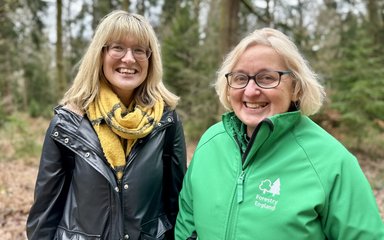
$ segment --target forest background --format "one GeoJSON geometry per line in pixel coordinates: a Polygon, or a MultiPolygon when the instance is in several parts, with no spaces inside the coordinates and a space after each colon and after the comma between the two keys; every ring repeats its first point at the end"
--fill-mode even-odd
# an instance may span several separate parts
{"type": "Polygon", "coordinates": [[[122,9],[141,14],[149,19],[160,39],[164,68],[164,83],[181,98],[178,110],[184,125],[190,157],[197,141],[205,129],[219,120],[223,110],[211,85],[215,81],[217,69],[226,53],[244,36],[257,28],[266,27],[277,28],[292,38],[320,78],[327,91],[327,99],[322,111],[311,118],[338,139],[359,158],[360,163],[374,190],[380,209],[383,215],[384,185],[384,61],[384,0],[161,0],[138,0],[134,1],[112,0],[0,0],[0,222],[0,234],[7,239],[25,239],[24,230],[25,219],[33,198],[34,183],[44,133],[56,105],[75,75],[77,64],[87,47],[96,25],[104,15],[115,9],[122,9]]]}

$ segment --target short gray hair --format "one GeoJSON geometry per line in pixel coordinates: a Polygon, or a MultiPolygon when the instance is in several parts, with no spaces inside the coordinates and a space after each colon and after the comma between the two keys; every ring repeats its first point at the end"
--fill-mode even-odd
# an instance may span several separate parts
{"type": "Polygon", "coordinates": [[[220,68],[217,73],[217,79],[214,85],[217,93],[222,104],[227,110],[232,110],[232,107],[228,99],[228,89],[229,87],[226,81],[225,74],[231,72],[233,68],[237,63],[241,55],[250,47],[256,45],[264,45],[273,48],[283,59],[288,68],[292,71],[292,75],[295,81],[294,96],[298,100],[296,103],[302,114],[309,116],[318,112],[322,105],[326,95],[323,87],[319,82],[317,75],[312,70],[305,58],[300,53],[296,45],[284,34],[276,29],[268,28],[265,28],[256,30],[245,37],[239,43],[225,58],[220,68]]]}

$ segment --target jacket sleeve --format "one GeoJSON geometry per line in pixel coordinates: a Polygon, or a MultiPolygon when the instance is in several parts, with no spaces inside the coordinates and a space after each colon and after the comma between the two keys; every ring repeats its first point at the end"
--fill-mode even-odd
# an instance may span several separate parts
{"type": "Polygon", "coordinates": [[[183,181],[183,186],[179,198],[179,211],[177,217],[175,229],[175,240],[190,240],[197,239],[197,235],[196,232],[194,219],[193,202],[193,196],[191,183],[190,179],[193,168],[193,160],[188,168],[187,172],[183,181]]]}
{"type": "Polygon", "coordinates": [[[330,192],[328,198],[328,206],[325,210],[322,219],[325,233],[329,239],[384,239],[384,224],[380,216],[378,207],[370,185],[359,165],[355,158],[350,158],[344,161],[339,173],[332,180],[332,184],[330,184],[330,192]]]}
{"type": "MultiPolygon", "coordinates": [[[[165,194],[164,194],[167,216],[173,226],[175,225],[176,217],[179,209],[178,204],[178,199],[180,191],[182,186],[182,182],[186,171],[186,163],[187,159],[186,152],[186,146],[183,127],[181,122],[176,112],[173,110],[173,116],[175,124],[167,128],[165,138],[165,146],[163,159],[164,163],[164,173],[165,179],[164,188],[165,194]]],[[[174,239],[174,233],[172,228],[172,231],[169,231],[167,235],[167,239],[174,239]]]]}
{"type": "Polygon", "coordinates": [[[58,225],[61,218],[68,190],[71,173],[71,164],[73,164],[73,158],[69,151],[61,145],[53,140],[50,135],[57,121],[57,117],[54,117],[51,122],[46,134],[43,146],[38,173],[35,187],[34,198],[34,202],[30,210],[27,222],[26,230],[28,239],[31,240],[49,240],[53,239],[58,225]]]}

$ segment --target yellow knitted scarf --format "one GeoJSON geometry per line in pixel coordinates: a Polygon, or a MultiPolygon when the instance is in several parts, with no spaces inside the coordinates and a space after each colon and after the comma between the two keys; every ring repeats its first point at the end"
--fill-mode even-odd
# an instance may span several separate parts
{"type": "Polygon", "coordinates": [[[158,100],[152,108],[138,105],[133,101],[127,109],[117,96],[104,81],[101,81],[99,94],[95,101],[90,104],[88,109],[87,114],[98,136],[105,156],[112,168],[115,169],[118,180],[122,177],[124,168],[126,164],[126,159],[137,139],[142,138],[149,134],[153,129],[156,124],[160,121],[163,111],[164,104],[162,99],[158,100]]]}

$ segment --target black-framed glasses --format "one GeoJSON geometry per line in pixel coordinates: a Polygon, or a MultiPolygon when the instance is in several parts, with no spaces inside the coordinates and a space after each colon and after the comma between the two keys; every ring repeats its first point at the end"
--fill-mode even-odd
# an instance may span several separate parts
{"type": "Polygon", "coordinates": [[[148,59],[151,55],[152,51],[148,48],[143,47],[139,46],[136,46],[128,48],[121,44],[116,43],[112,43],[104,46],[111,57],[115,59],[120,59],[124,57],[128,51],[129,50],[131,51],[134,58],[138,61],[143,61],[148,59]]]}
{"type": "Polygon", "coordinates": [[[277,87],[280,83],[282,75],[291,73],[292,72],[288,70],[284,71],[280,71],[266,70],[264,71],[258,72],[258,73],[252,76],[250,76],[246,74],[238,72],[232,72],[225,74],[225,76],[227,80],[228,85],[232,88],[237,89],[241,89],[246,87],[251,79],[253,79],[258,86],[265,89],[269,89],[277,87]]]}

